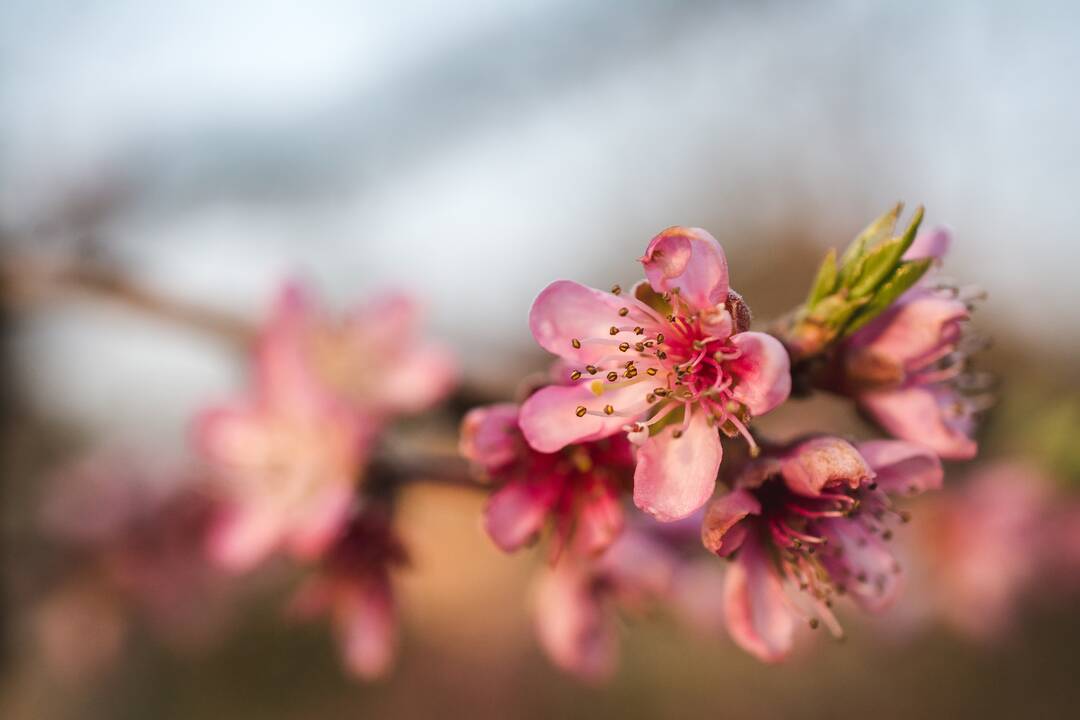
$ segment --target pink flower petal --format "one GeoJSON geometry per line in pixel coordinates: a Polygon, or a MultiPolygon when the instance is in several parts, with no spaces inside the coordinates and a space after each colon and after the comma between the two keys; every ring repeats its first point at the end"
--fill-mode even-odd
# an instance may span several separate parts
{"type": "Polygon", "coordinates": [[[634,501],[636,506],[662,521],[671,521],[686,517],[702,506],[712,496],[722,456],[722,449],[717,430],[709,425],[703,412],[694,413],[683,437],[673,438],[674,427],[669,427],[647,440],[639,451],[634,481],[634,501]]]}
{"type": "Polygon", "coordinates": [[[521,406],[519,424],[528,444],[539,452],[553,453],[570,444],[595,440],[620,432],[624,426],[635,421],[637,416],[646,409],[645,396],[650,389],[647,383],[639,383],[615,390],[607,390],[598,396],[590,389],[591,383],[587,381],[571,386],[548,386],[531,395],[521,406]],[[580,405],[595,413],[579,417],[575,413],[580,405]],[[612,405],[619,413],[609,416],[602,414],[606,405],[612,405]],[[635,417],[625,417],[620,413],[624,410],[637,409],[635,417]]]}
{"type": "Polygon", "coordinates": [[[237,507],[225,511],[212,528],[207,537],[207,551],[211,559],[224,569],[233,572],[244,572],[250,570],[269,555],[280,543],[282,532],[279,516],[261,509],[252,507],[244,508],[237,507]]]}
{"type": "Polygon", "coordinates": [[[521,435],[518,426],[518,406],[509,402],[471,409],[462,420],[460,435],[459,448],[462,455],[467,459],[478,464],[491,471],[509,463],[516,457],[521,435]]]}
{"type": "Polygon", "coordinates": [[[577,369],[581,369],[587,364],[593,363],[612,352],[612,346],[608,343],[589,342],[590,339],[610,339],[609,329],[625,321],[618,314],[620,308],[628,306],[628,301],[611,294],[570,281],[556,281],[545,288],[535,300],[530,311],[529,326],[536,341],[546,350],[566,360],[577,364],[577,369]],[[573,346],[573,340],[581,341],[580,349],[573,346]]]}
{"type": "Polygon", "coordinates": [[[300,284],[288,283],[282,287],[276,300],[270,319],[259,338],[255,352],[255,373],[257,394],[260,404],[294,414],[318,413],[326,402],[325,391],[319,382],[307,356],[307,343],[311,326],[316,317],[300,284]]]}
{"type": "Polygon", "coordinates": [[[792,648],[796,620],[785,596],[780,578],[757,540],[751,536],[744,543],[736,560],[728,569],[724,590],[724,612],[729,634],[740,647],[766,662],[777,662],[784,659],[792,648]]]}
{"type": "Polygon", "coordinates": [[[246,407],[222,407],[206,410],[196,417],[193,429],[195,446],[210,463],[227,468],[259,466],[270,446],[265,427],[265,417],[254,408],[246,407]]]}
{"type": "Polygon", "coordinates": [[[815,497],[831,486],[845,485],[855,490],[874,477],[874,472],[853,445],[839,438],[829,436],[813,438],[800,443],[786,453],[781,462],[781,470],[785,483],[792,492],[808,497],[815,497]]]}
{"type": "Polygon", "coordinates": [[[349,671],[363,679],[374,679],[384,676],[393,664],[396,641],[396,615],[392,593],[388,582],[372,580],[342,592],[334,609],[335,619],[344,660],[349,671]]]}
{"type": "Polygon", "coordinates": [[[614,671],[617,659],[617,637],[610,619],[605,616],[600,597],[591,587],[591,575],[569,562],[563,562],[541,576],[535,595],[535,627],[540,644],[553,663],[563,670],[574,674],[587,681],[600,682],[610,677],[614,671]]]}
{"type": "Polygon", "coordinates": [[[605,488],[595,492],[584,500],[579,507],[573,541],[576,553],[583,556],[596,555],[607,549],[624,530],[624,517],[623,508],[618,496],[613,490],[605,488]]]}
{"type": "Polygon", "coordinates": [[[558,498],[559,486],[557,482],[547,482],[542,478],[510,481],[489,497],[484,512],[485,529],[495,544],[505,552],[512,552],[532,541],[542,529],[553,504],[558,498]]]}
{"type": "Polygon", "coordinates": [[[870,532],[861,523],[846,519],[832,519],[823,521],[818,524],[820,535],[827,539],[830,547],[843,549],[842,553],[822,553],[821,561],[833,578],[842,578],[845,591],[863,608],[872,612],[881,612],[894,602],[902,589],[902,579],[897,562],[884,541],[878,536],[870,532]]]}
{"type": "Polygon", "coordinates": [[[355,307],[347,316],[347,325],[353,337],[360,339],[366,346],[385,356],[395,356],[410,347],[414,339],[419,333],[423,315],[421,306],[409,293],[398,291],[390,291],[377,294],[368,303],[355,307]]]}
{"type": "Polygon", "coordinates": [[[348,514],[353,501],[353,490],[350,484],[340,483],[321,488],[315,496],[310,499],[300,511],[296,523],[289,531],[289,549],[295,557],[304,560],[311,560],[320,556],[338,536],[348,518],[348,514]]]}
{"type": "Polygon", "coordinates": [[[373,384],[374,393],[371,401],[382,410],[394,413],[416,413],[427,409],[446,397],[457,382],[458,371],[454,355],[446,347],[433,343],[423,343],[398,355],[390,365],[380,371],[378,381],[373,384]]]}
{"type": "Polygon", "coordinates": [[[941,348],[956,342],[961,334],[959,323],[969,317],[968,307],[959,300],[932,292],[916,290],[908,295],[852,338],[852,346],[899,363],[912,370],[917,369],[929,359],[939,356],[941,348]]]}
{"type": "Polygon", "coordinates": [[[939,261],[943,259],[951,244],[951,234],[947,227],[938,227],[918,233],[914,241],[904,255],[903,260],[907,261],[928,258],[933,258],[939,261]]]}
{"type": "Polygon", "coordinates": [[[678,288],[682,297],[697,309],[707,309],[724,303],[727,299],[729,287],[727,262],[722,248],[716,239],[706,231],[699,228],[672,227],[663,231],[652,239],[640,261],[652,288],[658,293],[665,293],[678,288]]]}
{"type": "Polygon", "coordinates": [[[743,489],[735,489],[718,498],[709,505],[700,530],[704,546],[712,552],[723,557],[729,556],[738,549],[745,539],[747,528],[741,521],[749,515],[759,515],[761,511],[760,503],[752,493],[743,489]]]}
{"type": "Polygon", "coordinates": [[[681,561],[669,546],[657,541],[654,536],[637,529],[631,528],[621,535],[615,543],[596,562],[596,569],[612,581],[622,596],[631,596],[636,599],[663,598],[670,590],[674,569],[681,561]]]}
{"type": "Polygon", "coordinates": [[[788,399],[791,389],[790,361],[787,351],[777,339],[768,334],[756,332],[744,332],[733,336],[731,340],[741,352],[741,356],[726,363],[725,367],[737,377],[733,398],[746,406],[752,415],[761,415],[778,406],[788,399]]]}
{"type": "Polygon", "coordinates": [[[952,397],[949,390],[939,387],[917,386],[893,391],[866,393],[858,397],[859,404],[889,433],[899,438],[925,446],[944,459],[962,460],[973,458],[977,453],[977,445],[969,436],[971,429],[969,420],[963,417],[955,418],[949,416],[953,411],[953,407],[961,402],[960,398],[952,397]]]}
{"type": "Polygon", "coordinates": [[[875,481],[881,490],[889,494],[915,494],[931,490],[939,490],[942,486],[944,473],[941,463],[937,456],[923,447],[903,441],[877,440],[860,443],[856,446],[859,452],[874,470],[876,474],[875,481]]]}

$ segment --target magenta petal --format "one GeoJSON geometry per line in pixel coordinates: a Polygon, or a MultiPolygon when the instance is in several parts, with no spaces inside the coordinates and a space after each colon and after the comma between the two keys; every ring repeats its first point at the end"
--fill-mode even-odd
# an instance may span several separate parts
{"type": "Polygon", "coordinates": [[[590,575],[570,562],[563,562],[541,576],[535,596],[535,627],[540,645],[554,664],[562,670],[575,674],[585,680],[596,682],[606,679],[614,672],[617,656],[617,637],[610,619],[606,617],[597,592],[593,590],[590,575]]]}
{"type": "Polygon", "coordinates": [[[459,451],[465,458],[482,466],[490,471],[509,463],[515,458],[519,444],[520,432],[518,428],[518,406],[510,403],[503,403],[471,409],[465,416],[461,425],[459,445],[459,451]]]}
{"type": "Polygon", "coordinates": [[[558,485],[538,479],[511,481],[491,495],[484,510],[484,522],[486,531],[498,547],[506,552],[512,552],[533,540],[542,529],[551,508],[557,497],[558,485]]]}
{"type": "Polygon", "coordinates": [[[641,261],[650,284],[657,293],[665,293],[678,288],[682,298],[698,309],[707,309],[724,303],[727,299],[729,287],[727,260],[718,240],[701,228],[671,227],[652,238],[641,261]]]}
{"type": "Polygon", "coordinates": [[[579,364],[581,370],[584,365],[597,361],[612,351],[611,344],[591,342],[590,339],[610,339],[610,327],[624,322],[617,312],[628,303],[613,294],[598,290],[570,281],[556,281],[544,289],[533,302],[529,317],[530,330],[537,342],[546,350],[564,359],[579,364]],[[581,347],[576,349],[573,344],[574,339],[580,341],[581,347]]]}
{"type": "Polygon", "coordinates": [[[736,551],[745,539],[747,530],[746,523],[740,522],[749,515],[758,515],[761,511],[760,503],[752,493],[743,489],[735,489],[718,498],[709,505],[701,529],[702,540],[705,547],[715,554],[725,557],[736,551]]]}
{"type": "Polygon", "coordinates": [[[878,440],[857,444],[858,452],[864,457],[876,474],[875,481],[881,490],[889,494],[915,494],[927,491],[941,489],[943,480],[943,469],[940,461],[934,453],[916,444],[900,441],[878,440]]]}
{"type": "Polygon", "coordinates": [[[732,397],[746,406],[752,415],[761,415],[778,406],[788,399],[791,389],[790,361],[786,349],[777,339],[768,334],[756,332],[742,332],[730,338],[740,352],[739,357],[726,363],[725,367],[737,378],[732,397]]]}
{"type": "Polygon", "coordinates": [[[713,494],[722,455],[722,446],[716,429],[708,424],[706,414],[698,411],[693,416],[683,436],[677,439],[673,437],[674,427],[668,427],[645,442],[639,451],[634,481],[634,501],[636,506],[662,521],[672,521],[688,516],[703,505],[713,494]]]}
{"type": "Polygon", "coordinates": [[[920,232],[904,255],[903,260],[907,261],[928,258],[932,258],[939,261],[943,259],[951,244],[951,234],[947,227],[937,227],[926,231],[920,232]]]}
{"type": "Polygon", "coordinates": [[[785,454],[781,461],[781,472],[785,483],[792,492],[808,497],[816,497],[831,486],[845,485],[854,490],[874,477],[874,472],[853,445],[839,438],[827,436],[813,438],[797,445],[785,454]]]}
{"type": "Polygon", "coordinates": [[[334,609],[339,638],[345,663],[350,672],[363,679],[374,679],[385,675],[393,663],[396,643],[396,616],[393,597],[388,582],[372,580],[341,591],[342,595],[334,609]]]}
{"type": "Polygon", "coordinates": [[[963,416],[954,418],[950,415],[961,400],[946,388],[927,386],[917,386],[891,391],[868,393],[858,396],[858,402],[883,428],[896,437],[925,446],[944,459],[960,460],[973,458],[977,452],[977,444],[969,437],[971,421],[963,416]]]}
{"type": "Polygon", "coordinates": [[[764,662],[777,662],[784,659],[792,648],[796,621],[778,575],[756,538],[750,536],[744,543],[736,560],[728,570],[724,590],[724,612],[729,634],[739,646],[764,662]]]}
{"type": "Polygon", "coordinates": [[[553,453],[572,443],[596,440],[620,432],[624,426],[635,421],[637,416],[625,417],[619,414],[608,416],[603,415],[603,408],[609,404],[618,410],[638,408],[638,415],[647,408],[644,399],[649,390],[648,383],[641,383],[596,395],[587,381],[574,386],[548,386],[531,395],[521,406],[519,424],[528,444],[539,452],[553,453]],[[596,413],[578,417],[575,410],[582,406],[596,413]]]}

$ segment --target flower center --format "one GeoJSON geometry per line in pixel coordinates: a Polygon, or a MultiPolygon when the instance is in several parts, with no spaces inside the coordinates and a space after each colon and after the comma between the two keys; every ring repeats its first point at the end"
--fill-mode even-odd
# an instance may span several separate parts
{"type": "Polygon", "coordinates": [[[817,497],[806,497],[789,492],[780,477],[773,477],[754,491],[763,509],[760,528],[777,552],[775,558],[780,574],[801,590],[813,609],[813,615],[803,612],[812,627],[817,627],[819,620],[824,621],[834,635],[842,636],[842,630],[831,610],[834,597],[851,591],[865,597],[884,594],[889,581],[887,572],[899,573],[899,565],[890,559],[888,567],[882,568],[880,551],[870,550],[872,536],[887,540],[892,537],[891,522],[897,519],[908,522],[908,513],[895,510],[887,496],[871,484],[854,491],[843,485],[827,489],[817,497]]]}
{"type": "Polygon", "coordinates": [[[594,395],[601,397],[610,392],[643,383],[649,384],[643,401],[631,406],[618,407],[609,403],[596,410],[583,405],[576,407],[576,415],[618,416],[628,418],[627,431],[638,432],[676,417],[673,413],[682,409],[682,427],[675,431],[676,438],[686,431],[695,412],[704,412],[710,425],[717,425],[729,436],[740,434],[747,438],[753,448],[757,447],[745,425],[748,415],[743,405],[733,399],[734,377],[725,364],[739,357],[741,351],[731,342],[732,322],[730,313],[723,305],[704,312],[694,310],[675,292],[663,295],[664,307],[660,310],[636,298],[626,298],[626,304],[617,311],[606,336],[575,338],[570,341],[575,349],[587,345],[608,345],[612,351],[593,363],[571,373],[571,381],[587,382],[594,395]]]}

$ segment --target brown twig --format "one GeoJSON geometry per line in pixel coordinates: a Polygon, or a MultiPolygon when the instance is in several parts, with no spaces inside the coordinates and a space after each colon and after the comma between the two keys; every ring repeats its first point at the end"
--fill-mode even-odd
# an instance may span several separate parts
{"type": "Polygon", "coordinates": [[[122,273],[90,262],[62,263],[48,262],[22,257],[5,260],[0,267],[4,280],[5,301],[17,305],[28,301],[73,295],[81,295],[112,302],[185,327],[197,329],[222,338],[230,342],[246,346],[253,341],[257,330],[252,323],[231,313],[178,299],[132,281],[122,273]]]}

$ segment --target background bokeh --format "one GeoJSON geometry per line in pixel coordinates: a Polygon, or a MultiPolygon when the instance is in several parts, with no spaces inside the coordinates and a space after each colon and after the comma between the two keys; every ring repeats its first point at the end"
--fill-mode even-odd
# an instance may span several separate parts
{"type": "MultiPolygon", "coordinates": [[[[544,366],[523,322],[536,291],[559,276],[604,286],[635,279],[637,257],[652,234],[673,223],[708,228],[728,250],[733,282],[763,320],[799,302],[823,248],[842,244],[898,199],[926,205],[930,224],[950,224],[957,239],[945,271],[988,292],[975,321],[996,343],[980,363],[1001,376],[1001,401],[985,428],[985,456],[1023,456],[1070,482],[1077,472],[1078,247],[1080,7],[1070,2],[564,2],[259,2],[91,3],[9,0],[0,6],[0,246],[6,256],[87,252],[161,294],[258,319],[282,276],[307,278],[337,305],[399,286],[425,299],[432,331],[460,352],[466,385],[481,397],[509,397],[522,374],[544,366]]],[[[4,335],[4,675],[0,715],[16,717],[223,717],[428,717],[449,711],[476,717],[680,716],[847,717],[1070,715],[1080,702],[1070,651],[1080,639],[1080,616],[1066,608],[1031,608],[1019,631],[995,646],[973,644],[939,631],[911,637],[856,631],[843,646],[823,641],[782,669],[761,667],[722,638],[689,637],[664,618],[626,626],[622,673],[607,689],[586,688],[549,668],[534,645],[525,606],[534,557],[503,558],[477,529],[478,495],[454,489],[411,488],[400,521],[416,557],[405,582],[405,644],[396,676],[372,687],[347,680],[322,627],[282,624],[276,597],[265,598],[208,650],[177,652],[138,642],[118,669],[89,686],[65,686],[40,667],[26,639],[32,614],[21,600],[37,566],[31,519],[43,473],[76,450],[99,445],[134,447],[180,461],[191,413],[242,384],[244,358],[217,339],[106,303],[83,300],[9,306],[4,335]]],[[[841,413],[825,406],[790,405],[771,423],[781,433],[814,413],[841,413]]]]}

